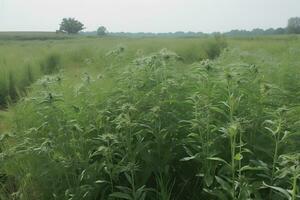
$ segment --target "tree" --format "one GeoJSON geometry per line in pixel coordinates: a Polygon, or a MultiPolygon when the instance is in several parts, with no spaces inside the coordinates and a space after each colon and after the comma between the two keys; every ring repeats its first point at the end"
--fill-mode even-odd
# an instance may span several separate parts
{"type": "Polygon", "coordinates": [[[290,18],[288,21],[288,24],[287,29],[288,33],[296,34],[300,34],[300,17],[292,17],[294,18],[290,18]]]}
{"type": "Polygon", "coordinates": [[[74,18],[63,18],[62,23],[60,25],[60,31],[67,32],[65,33],[72,34],[76,34],[80,31],[84,29],[84,25],[80,22],[78,21],[74,18]]]}
{"type": "Polygon", "coordinates": [[[107,28],[103,26],[100,26],[97,30],[97,35],[102,36],[106,35],[107,33],[107,28]]]}
{"type": "Polygon", "coordinates": [[[282,28],[277,28],[274,32],[274,34],[285,34],[286,33],[286,29],[282,28]]]}

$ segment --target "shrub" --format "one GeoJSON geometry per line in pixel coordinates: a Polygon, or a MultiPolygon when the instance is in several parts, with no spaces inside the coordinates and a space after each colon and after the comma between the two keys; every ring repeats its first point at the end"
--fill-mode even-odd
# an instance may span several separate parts
{"type": "Polygon", "coordinates": [[[222,35],[216,35],[215,34],[214,39],[208,40],[208,42],[204,44],[204,49],[206,53],[208,58],[210,59],[214,59],[218,57],[221,54],[222,50],[226,48],[227,47],[227,43],[225,39],[222,35]]]}

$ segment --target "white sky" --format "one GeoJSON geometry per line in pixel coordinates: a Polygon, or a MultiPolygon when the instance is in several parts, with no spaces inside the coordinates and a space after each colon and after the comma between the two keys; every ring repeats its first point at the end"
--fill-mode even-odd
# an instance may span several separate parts
{"type": "Polygon", "coordinates": [[[107,27],[109,31],[115,32],[119,31],[130,32],[160,32],[193,31],[211,32],[218,31],[228,31],[232,29],[270,28],[285,27],[289,17],[300,16],[300,0],[0,0],[0,31],[53,31],[57,30],[61,19],[65,17],[74,17],[83,23],[88,31],[95,30],[98,26],[103,25],[107,27]]]}

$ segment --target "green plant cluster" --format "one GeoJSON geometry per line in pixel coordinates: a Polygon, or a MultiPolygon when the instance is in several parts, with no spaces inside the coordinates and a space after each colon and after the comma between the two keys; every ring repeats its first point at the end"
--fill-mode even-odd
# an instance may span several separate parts
{"type": "MultiPolygon", "coordinates": [[[[186,57],[167,48],[149,53],[138,52],[129,59],[126,47],[119,46],[100,57],[106,65],[100,68],[96,66],[80,68],[75,76],[71,68],[39,79],[32,87],[31,92],[14,107],[13,128],[6,134],[1,135],[1,199],[39,200],[54,199],[83,200],[111,200],[116,199],[139,200],[198,200],[203,199],[238,200],[272,200],[299,199],[300,158],[299,143],[300,114],[299,99],[295,93],[299,90],[300,80],[296,78],[300,68],[284,64],[296,61],[297,49],[291,45],[286,55],[281,52],[282,46],[274,41],[271,45],[265,40],[264,51],[257,54],[261,42],[236,41],[244,50],[230,46],[214,60],[205,59],[200,62],[190,63],[185,62],[186,57]],[[274,55],[282,55],[289,58],[278,62],[278,66],[270,66],[274,61],[274,55]]],[[[83,59],[83,63],[93,63],[93,59],[89,60],[83,59]]]]}

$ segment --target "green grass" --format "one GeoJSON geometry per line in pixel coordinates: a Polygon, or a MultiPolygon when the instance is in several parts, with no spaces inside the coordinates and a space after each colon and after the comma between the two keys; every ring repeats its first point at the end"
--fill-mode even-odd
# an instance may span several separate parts
{"type": "Polygon", "coordinates": [[[63,34],[58,34],[54,32],[0,32],[0,41],[15,40],[25,41],[26,40],[56,40],[72,38],[70,36],[63,34]]]}
{"type": "Polygon", "coordinates": [[[189,63],[201,60],[208,57],[213,57],[218,55],[223,44],[213,39],[133,39],[111,38],[80,38],[60,41],[56,40],[44,41],[6,41],[0,42],[0,106],[4,106],[8,102],[15,102],[19,96],[22,96],[27,87],[38,78],[45,74],[53,73],[65,68],[71,68],[74,70],[81,67],[95,67],[112,64],[109,57],[105,56],[107,52],[115,48],[122,44],[126,50],[123,55],[125,63],[119,64],[128,64],[138,54],[148,54],[152,52],[158,51],[162,48],[168,48],[178,53],[182,58],[184,63],[189,63]]]}
{"type": "Polygon", "coordinates": [[[223,200],[270,199],[282,200],[299,198],[300,154],[300,134],[299,130],[300,102],[299,56],[300,39],[294,36],[228,39],[226,44],[222,38],[164,39],[160,38],[136,39],[112,38],[80,38],[60,41],[6,42],[1,48],[9,49],[4,55],[7,63],[14,63],[10,69],[17,70],[1,79],[8,83],[17,82],[24,78],[25,71],[23,67],[17,68],[22,63],[22,58],[34,55],[31,59],[34,75],[26,96],[19,96],[16,104],[9,106],[8,112],[4,115],[5,133],[1,137],[1,186],[0,195],[1,199],[39,200],[48,199],[83,199],[90,200],[99,199],[166,200],[177,199],[184,200],[219,199],[223,200]]]}

